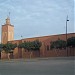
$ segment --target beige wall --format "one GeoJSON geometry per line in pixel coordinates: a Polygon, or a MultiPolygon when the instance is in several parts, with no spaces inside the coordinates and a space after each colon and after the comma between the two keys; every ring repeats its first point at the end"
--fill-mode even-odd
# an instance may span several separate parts
{"type": "Polygon", "coordinates": [[[1,42],[4,44],[8,42],[9,41],[15,40],[14,39],[14,27],[11,25],[2,25],[2,33],[1,42]]]}
{"type": "Polygon", "coordinates": [[[14,27],[10,25],[8,27],[8,41],[10,41],[14,40],[14,27]]]}
{"type": "Polygon", "coordinates": [[[1,39],[1,43],[5,44],[6,43],[9,41],[15,40],[14,39],[14,26],[10,24],[10,19],[11,18],[7,17],[6,22],[6,24],[2,25],[2,30],[1,34],[2,32],[1,39]]]}
{"type": "Polygon", "coordinates": [[[1,39],[1,43],[5,43],[3,44],[7,43],[8,37],[8,27],[4,25],[2,25],[2,34],[1,39]]]}

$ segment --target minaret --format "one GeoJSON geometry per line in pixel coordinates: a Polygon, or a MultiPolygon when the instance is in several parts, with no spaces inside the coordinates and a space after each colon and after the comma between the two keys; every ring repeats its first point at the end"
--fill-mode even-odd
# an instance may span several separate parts
{"type": "Polygon", "coordinates": [[[7,25],[10,25],[10,19],[11,18],[7,17],[6,22],[7,25]]]}
{"type": "Polygon", "coordinates": [[[15,40],[14,39],[14,26],[12,24],[11,26],[10,19],[11,18],[7,17],[6,22],[3,26],[2,24],[2,30],[1,43],[4,44],[5,44],[9,41],[15,40]]]}

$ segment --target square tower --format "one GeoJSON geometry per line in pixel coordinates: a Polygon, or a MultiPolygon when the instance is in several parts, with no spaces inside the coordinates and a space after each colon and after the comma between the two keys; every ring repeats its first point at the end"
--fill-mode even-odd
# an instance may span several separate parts
{"type": "Polygon", "coordinates": [[[10,24],[10,19],[9,16],[6,20],[6,22],[3,26],[2,24],[2,31],[1,42],[2,44],[6,44],[9,40],[10,41],[14,40],[14,26],[10,24]]]}

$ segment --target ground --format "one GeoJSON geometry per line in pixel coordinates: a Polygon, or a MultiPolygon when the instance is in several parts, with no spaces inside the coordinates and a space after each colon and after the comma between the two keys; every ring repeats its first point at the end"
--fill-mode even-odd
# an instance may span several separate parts
{"type": "Polygon", "coordinates": [[[75,61],[74,57],[52,57],[50,58],[43,58],[29,59],[18,59],[7,61],[9,60],[0,60],[0,75],[74,75],[75,73],[74,69],[75,70],[74,66],[75,68],[75,62],[73,61],[75,61]]]}

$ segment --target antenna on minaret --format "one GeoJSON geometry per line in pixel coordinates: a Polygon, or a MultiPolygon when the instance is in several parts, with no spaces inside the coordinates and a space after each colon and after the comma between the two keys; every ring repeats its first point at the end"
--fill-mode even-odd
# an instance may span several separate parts
{"type": "Polygon", "coordinates": [[[10,18],[10,13],[9,11],[8,17],[10,18]]]}
{"type": "Polygon", "coordinates": [[[10,18],[10,11],[7,16],[7,18],[11,19],[10,18]]]}

